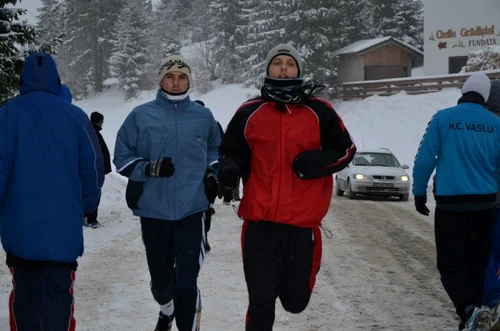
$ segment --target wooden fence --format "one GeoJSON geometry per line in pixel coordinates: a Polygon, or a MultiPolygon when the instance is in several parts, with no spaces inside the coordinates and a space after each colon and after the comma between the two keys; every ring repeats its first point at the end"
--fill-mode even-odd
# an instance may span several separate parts
{"type": "MultiPolygon", "coordinates": [[[[389,96],[402,91],[413,95],[438,92],[446,88],[461,88],[465,80],[469,77],[471,73],[464,74],[455,74],[443,76],[427,76],[407,78],[371,81],[351,82],[342,84],[341,96],[343,100],[362,99],[375,95],[384,96],[389,96]]],[[[500,79],[500,70],[494,70],[483,72],[491,79],[500,79]]]]}

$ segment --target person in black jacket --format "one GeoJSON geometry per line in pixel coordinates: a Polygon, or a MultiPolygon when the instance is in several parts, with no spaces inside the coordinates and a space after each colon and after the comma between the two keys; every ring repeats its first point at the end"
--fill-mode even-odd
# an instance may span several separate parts
{"type": "MultiPolygon", "coordinates": [[[[210,232],[212,215],[215,214],[214,203],[217,196],[212,194],[207,189],[207,195],[209,202],[209,207],[205,213],[204,217],[205,223],[205,238],[206,236],[205,244],[205,248],[206,252],[207,252],[211,251],[211,247],[208,240],[208,232],[210,232]]],[[[217,120],[217,124],[221,138],[222,139],[224,132],[219,122],[217,120]]],[[[193,101],[199,104],[204,107],[205,107],[205,103],[203,101],[199,100],[197,100],[193,101]]]]}
{"type": "MultiPolygon", "coordinates": [[[[102,130],[102,126],[104,121],[104,117],[101,113],[97,112],[92,112],[90,119],[97,136],[104,161],[104,173],[107,174],[112,171],[111,166],[110,153],[106,144],[100,132],[102,130]]],[[[90,227],[95,228],[99,227],[100,223],[97,219],[98,213],[98,208],[94,212],[87,216],[87,220],[86,225],[90,227]]],[[[98,201],[98,206],[100,202],[100,197],[98,201]]]]}

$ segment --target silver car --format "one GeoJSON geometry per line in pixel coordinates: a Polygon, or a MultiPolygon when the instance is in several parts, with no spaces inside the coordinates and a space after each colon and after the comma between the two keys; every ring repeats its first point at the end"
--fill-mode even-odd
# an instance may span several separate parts
{"type": "Polygon", "coordinates": [[[409,169],[408,165],[401,166],[399,162],[389,149],[384,148],[378,149],[362,149],[358,150],[350,164],[346,168],[335,175],[335,187],[336,195],[341,196],[346,192],[348,199],[354,199],[359,194],[374,196],[376,195],[385,196],[397,196],[403,201],[408,201],[411,186],[410,179],[405,169],[409,169]]]}

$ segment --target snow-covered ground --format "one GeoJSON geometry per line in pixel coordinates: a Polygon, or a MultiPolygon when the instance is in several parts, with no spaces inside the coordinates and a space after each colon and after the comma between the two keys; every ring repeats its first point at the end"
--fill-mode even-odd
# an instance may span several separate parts
{"type": "MultiPolygon", "coordinates": [[[[342,197],[334,197],[330,211],[323,225],[332,232],[333,239],[324,238],[324,252],[322,265],[310,305],[300,316],[284,313],[278,301],[275,330],[323,331],[338,330],[456,330],[452,306],[441,288],[435,264],[432,217],[425,218],[414,212],[412,202],[361,199],[352,201],[342,197]]],[[[113,172],[106,177],[99,218],[104,226],[98,229],[84,229],[86,252],[80,260],[75,287],[75,303],[78,331],[123,330],[152,331],[159,311],[149,291],[149,278],[138,220],[128,210],[124,201],[125,179],[113,172]]],[[[455,105],[460,93],[456,90],[446,90],[439,93],[416,96],[408,96],[403,93],[389,97],[371,97],[363,101],[333,102],[335,106],[359,147],[386,147],[392,150],[401,162],[412,166],[414,156],[428,121],[436,110],[455,105]]],[[[209,239],[213,247],[212,252],[208,253],[200,275],[200,287],[203,297],[202,329],[206,331],[234,331],[243,329],[247,300],[246,287],[243,276],[239,238],[241,222],[231,207],[217,204],[209,239]]],[[[144,92],[138,100],[124,102],[122,92],[111,90],[91,99],[77,102],[86,112],[99,111],[105,116],[103,134],[113,154],[116,131],[133,107],[154,97],[154,92],[144,92]]],[[[236,85],[221,87],[205,95],[193,95],[204,101],[225,128],[240,103],[257,91],[236,85]]],[[[7,300],[11,285],[11,280],[6,267],[0,269],[0,330],[8,330],[8,313],[7,300]]]]}

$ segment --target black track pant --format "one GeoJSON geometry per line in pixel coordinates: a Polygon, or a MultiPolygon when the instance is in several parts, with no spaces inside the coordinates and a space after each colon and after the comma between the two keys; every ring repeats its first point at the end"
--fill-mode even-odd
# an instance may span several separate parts
{"type": "Polygon", "coordinates": [[[272,331],[275,317],[275,303],[278,296],[286,312],[300,313],[307,307],[320,265],[321,257],[321,234],[319,228],[302,228],[278,223],[261,221],[257,222],[247,221],[243,224],[242,243],[244,270],[249,296],[249,304],[246,321],[246,331],[272,331]]]}
{"type": "Polygon", "coordinates": [[[443,286],[455,306],[457,314],[464,322],[467,318],[464,310],[471,305],[480,307],[482,302],[483,284],[493,239],[495,212],[493,208],[479,211],[451,211],[437,207],[435,214],[435,232],[437,255],[437,266],[440,273],[443,286]]]}
{"type": "Polygon", "coordinates": [[[160,306],[174,300],[174,314],[178,331],[193,331],[199,320],[201,309],[201,297],[197,285],[198,274],[204,259],[204,240],[205,234],[203,213],[196,213],[178,221],[172,221],[148,218],[141,218],[142,237],[145,246],[148,265],[151,278],[151,292],[160,306]]]}

